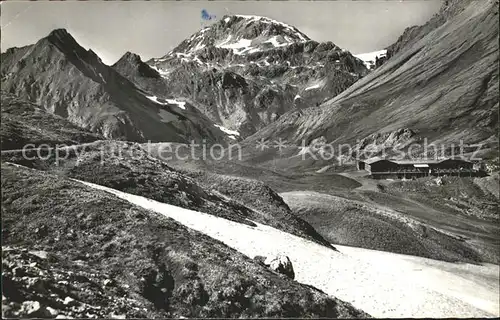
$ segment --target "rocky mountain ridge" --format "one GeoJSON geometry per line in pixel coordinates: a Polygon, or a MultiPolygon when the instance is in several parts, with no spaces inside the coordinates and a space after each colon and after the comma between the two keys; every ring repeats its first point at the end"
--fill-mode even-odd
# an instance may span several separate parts
{"type": "Polygon", "coordinates": [[[212,141],[225,141],[226,135],[196,109],[190,106],[186,107],[184,102],[159,100],[139,88],[108,66],[102,63],[101,59],[91,50],[84,50],[65,29],[57,29],[33,45],[20,48],[11,48],[1,55],[1,79],[2,89],[9,93],[42,106],[51,113],[63,117],[78,126],[103,135],[108,138],[136,141],[171,141],[186,142],[192,139],[212,141]]]}

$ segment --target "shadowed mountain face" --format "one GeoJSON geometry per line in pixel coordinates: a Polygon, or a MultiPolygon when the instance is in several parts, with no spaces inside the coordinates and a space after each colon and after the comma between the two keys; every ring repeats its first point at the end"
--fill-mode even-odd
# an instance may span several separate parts
{"type": "Polygon", "coordinates": [[[2,89],[19,97],[42,106],[51,113],[63,117],[78,126],[99,133],[108,138],[121,139],[136,141],[185,141],[204,138],[210,141],[224,140],[224,134],[209,120],[192,107],[177,103],[158,100],[137,88],[133,83],[123,77],[113,69],[103,64],[100,59],[93,51],[83,49],[65,29],[54,30],[48,37],[42,39],[35,44],[21,48],[11,48],[1,55],[1,79],[2,89]]]}
{"type": "Polygon", "coordinates": [[[402,130],[413,133],[420,138],[428,138],[430,142],[448,144],[453,143],[458,144],[462,138],[466,144],[487,142],[486,147],[498,148],[496,136],[498,129],[498,34],[498,4],[494,1],[452,1],[426,25],[414,28],[403,36],[392,48],[393,56],[379,68],[354,84],[350,88],[316,108],[310,108],[301,112],[290,112],[248,139],[249,142],[280,137],[296,142],[305,139],[310,142],[314,139],[324,137],[328,142],[351,143],[375,135],[388,135],[402,130]]]}
{"type": "Polygon", "coordinates": [[[112,67],[132,82],[140,85],[140,87],[148,92],[168,92],[168,87],[163,83],[162,78],[158,72],[142,61],[139,55],[127,51],[112,67]]]}
{"type": "Polygon", "coordinates": [[[151,69],[146,70],[144,63],[136,59],[131,59],[128,53],[113,66],[116,70],[139,86],[161,97],[181,96],[186,98],[211,120],[229,129],[238,131],[242,137],[249,136],[289,111],[305,108],[316,105],[342,92],[368,72],[363,62],[337,46],[331,42],[319,43],[310,39],[294,27],[264,17],[250,16],[225,16],[218,22],[194,34],[165,56],[147,61],[151,69]],[[162,77],[150,76],[155,70],[162,77]]]}

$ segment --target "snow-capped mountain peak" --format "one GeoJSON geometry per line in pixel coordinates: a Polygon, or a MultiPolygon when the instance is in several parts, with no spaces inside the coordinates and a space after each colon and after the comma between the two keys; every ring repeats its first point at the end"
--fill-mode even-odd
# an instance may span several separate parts
{"type": "MultiPolygon", "coordinates": [[[[242,138],[247,137],[293,108],[320,104],[325,98],[339,93],[367,72],[363,62],[331,42],[320,43],[310,39],[296,28],[287,24],[264,17],[256,16],[234,15],[225,17],[211,25],[205,27],[193,34],[164,56],[146,61],[150,68],[160,74],[161,78],[158,84],[151,84],[149,80],[142,77],[140,87],[150,89],[151,95],[164,96],[172,94],[188,98],[195,108],[199,109],[216,124],[240,133],[242,138]],[[246,108],[250,103],[253,108],[246,108]]],[[[137,72],[133,72],[133,78],[137,79],[137,72]]]]}
{"type": "Polygon", "coordinates": [[[208,47],[213,47],[225,49],[229,49],[233,54],[239,55],[248,54],[260,51],[264,51],[278,47],[287,46],[296,43],[306,42],[310,40],[307,36],[296,28],[287,24],[265,17],[241,15],[235,15],[233,16],[225,16],[218,22],[208,27],[202,29],[180,44],[173,52],[192,54],[208,47]]]}
{"type": "MultiPolygon", "coordinates": [[[[244,15],[236,15],[235,18],[241,19],[247,23],[255,23],[273,26],[277,26],[282,28],[281,32],[287,35],[293,39],[300,41],[306,41],[310,40],[308,36],[301,32],[295,27],[289,25],[269,18],[260,16],[244,15]]],[[[229,18],[228,23],[232,20],[229,18]]]]}

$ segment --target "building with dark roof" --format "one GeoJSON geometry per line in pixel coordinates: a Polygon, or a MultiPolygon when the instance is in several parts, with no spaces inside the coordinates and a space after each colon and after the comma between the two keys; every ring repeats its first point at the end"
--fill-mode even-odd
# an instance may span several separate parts
{"type": "Polygon", "coordinates": [[[374,178],[406,178],[430,176],[442,176],[446,175],[465,176],[475,176],[477,173],[472,162],[458,158],[452,158],[437,160],[397,160],[387,159],[378,157],[357,161],[357,166],[358,170],[366,170],[374,178]]]}

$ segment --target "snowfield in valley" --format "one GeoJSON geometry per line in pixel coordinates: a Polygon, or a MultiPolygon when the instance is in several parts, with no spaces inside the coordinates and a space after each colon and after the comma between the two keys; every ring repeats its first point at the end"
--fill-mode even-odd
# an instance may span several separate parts
{"type": "Polygon", "coordinates": [[[90,183],[78,181],[88,186],[111,193],[136,205],[171,218],[189,227],[216,239],[252,258],[258,255],[268,256],[279,253],[286,255],[291,259],[295,272],[297,281],[314,286],[333,296],[348,302],[376,317],[499,317],[499,289],[498,280],[499,266],[487,264],[483,265],[457,264],[410,256],[335,245],[339,251],[335,251],[307,240],[256,222],[257,227],[252,227],[207,214],[188,210],[90,183]]]}

